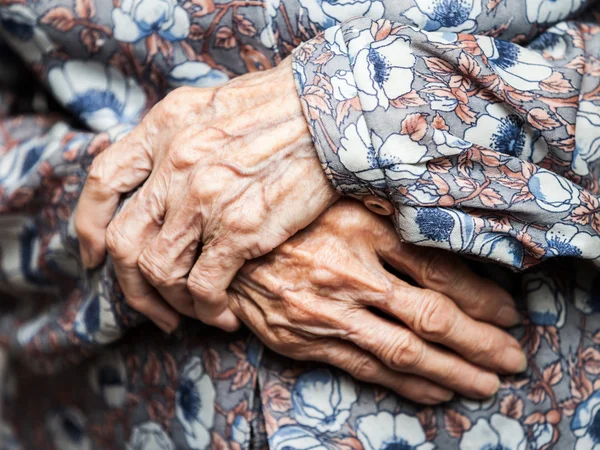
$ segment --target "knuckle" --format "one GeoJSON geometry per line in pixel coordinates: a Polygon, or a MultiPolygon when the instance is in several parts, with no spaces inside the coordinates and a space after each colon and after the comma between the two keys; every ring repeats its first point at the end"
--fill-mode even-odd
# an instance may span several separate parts
{"type": "Polygon", "coordinates": [[[124,260],[129,254],[128,248],[129,240],[122,232],[118,223],[114,221],[109,224],[105,234],[105,243],[107,251],[114,260],[124,260]]]}
{"type": "Polygon", "coordinates": [[[386,348],[384,355],[385,359],[392,368],[414,368],[419,366],[423,355],[422,342],[417,339],[414,339],[410,333],[400,333],[396,338],[393,345],[386,348]]]}
{"type": "Polygon", "coordinates": [[[425,260],[422,265],[421,274],[423,281],[437,284],[452,285],[456,280],[456,273],[453,271],[448,263],[448,256],[445,252],[439,251],[429,251],[425,258],[425,260]]]}
{"type": "Polygon", "coordinates": [[[201,300],[204,304],[217,306],[221,304],[221,300],[215,297],[216,288],[212,287],[210,283],[203,278],[192,272],[188,278],[186,284],[187,288],[194,297],[196,301],[201,300]]]}
{"type": "Polygon", "coordinates": [[[452,328],[454,320],[453,316],[447,308],[445,308],[446,304],[445,299],[440,295],[434,292],[426,292],[423,298],[420,309],[414,323],[414,328],[417,333],[429,340],[436,341],[442,340],[448,336],[452,328]]]}
{"type": "Polygon", "coordinates": [[[144,250],[138,259],[137,262],[138,267],[145,278],[153,285],[157,287],[171,287],[175,285],[178,279],[170,275],[173,271],[168,269],[163,258],[157,257],[156,253],[151,250],[144,250]]]}
{"type": "Polygon", "coordinates": [[[377,369],[373,363],[368,357],[361,356],[351,360],[348,364],[346,370],[354,377],[362,381],[369,381],[374,379],[377,375],[377,369]]]}

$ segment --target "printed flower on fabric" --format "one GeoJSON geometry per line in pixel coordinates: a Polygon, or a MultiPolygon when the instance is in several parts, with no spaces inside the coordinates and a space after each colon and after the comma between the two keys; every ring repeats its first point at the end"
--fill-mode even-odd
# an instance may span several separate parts
{"type": "Polygon", "coordinates": [[[428,31],[438,31],[473,32],[477,26],[476,21],[481,12],[481,2],[478,0],[415,0],[416,6],[412,7],[405,11],[402,15],[410,20],[419,28],[428,31]]]}
{"type": "Polygon", "coordinates": [[[119,71],[112,67],[107,67],[99,62],[70,60],[61,65],[51,68],[48,73],[48,81],[52,90],[61,102],[66,107],[77,117],[82,118],[94,131],[104,131],[115,125],[128,124],[135,124],[140,120],[146,101],[146,95],[136,81],[130,78],[125,78],[119,71]]]}
{"type": "Polygon", "coordinates": [[[577,438],[576,444],[573,450],[596,450],[600,444],[600,391],[597,391],[589,397],[577,407],[571,423],[571,429],[577,438]]]}
{"type": "Polygon", "coordinates": [[[211,440],[209,431],[214,421],[214,413],[215,389],[211,379],[205,372],[200,358],[194,355],[186,364],[180,374],[179,383],[176,395],[176,415],[184,430],[187,443],[191,448],[201,450],[209,447],[211,440]]]}
{"type": "Polygon", "coordinates": [[[436,207],[423,207],[401,206],[397,219],[399,232],[402,239],[412,243],[455,251],[461,251],[469,246],[474,236],[474,227],[472,219],[465,213],[455,210],[436,207]]]}
{"type": "Polygon", "coordinates": [[[454,136],[446,130],[434,129],[433,135],[432,139],[436,150],[441,154],[445,156],[457,155],[461,153],[472,146],[472,143],[454,136]]]}
{"type": "Polygon", "coordinates": [[[552,278],[546,276],[540,272],[524,274],[522,279],[523,289],[527,301],[528,317],[534,325],[562,327],[565,322],[567,308],[564,296],[552,278]]]}
{"type": "Polygon", "coordinates": [[[475,255],[517,268],[522,267],[524,255],[523,245],[515,238],[505,234],[488,232],[490,233],[478,233],[473,242],[472,251],[475,255]]]}
{"type": "Polygon", "coordinates": [[[524,431],[521,425],[517,420],[498,414],[493,414],[490,419],[481,418],[467,431],[462,436],[459,446],[460,450],[487,450],[491,449],[514,450],[526,450],[527,446],[527,439],[524,431]]]}
{"type": "Polygon", "coordinates": [[[38,335],[41,330],[51,324],[54,320],[51,314],[47,310],[35,318],[26,322],[19,327],[17,333],[17,340],[21,346],[26,346],[34,337],[38,335]]]}
{"type": "Polygon", "coordinates": [[[475,125],[466,130],[464,136],[465,140],[483,147],[530,162],[539,163],[548,154],[548,146],[545,139],[539,133],[528,126],[522,118],[499,103],[491,103],[486,108],[487,114],[479,116],[475,125]]]}
{"type": "Polygon", "coordinates": [[[221,71],[213,68],[205,62],[187,61],[173,67],[169,73],[168,78],[169,84],[174,87],[182,86],[211,87],[223,84],[229,80],[228,75],[221,71]]]}
{"type": "Polygon", "coordinates": [[[142,424],[134,428],[126,448],[128,450],[175,450],[175,446],[167,434],[159,424],[150,421],[142,424]]]}
{"type": "Polygon", "coordinates": [[[88,379],[93,392],[99,395],[101,395],[107,405],[112,408],[118,408],[124,405],[126,394],[126,389],[127,377],[125,365],[122,359],[120,352],[116,351],[104,352],[101,357],[91,365],[88,375],[88,379]]]}
{"type": "Polygon", "coordinates": [[[236,415],[231,426],[231,437],[232,441],[238,443],[241,449],[245,449],[249,446],[251,430],[250,425],[246,417],[240,415],[236,415]]]}
{"type": "Polygon", "coordinates": [[[331,78],[331,84],[333,88],[333,95],[336,100],[341,101],[350,100],[358,95],[358,93],[353,74],[349,71],[343,70],[338,70],[331,78]]]}
{"type": "Polygon", "coordinates": [[[184,8],[180,6],[176,0],[122,0],[121,7],[112,9],[112,18],[114,25],[114,36],[117,40],[131,43],[136,42],[154,33],[169,41],[178,41],[186,38],[189,32],[190,22],[188,14],[184,8]]]}
{"type": "Polygon", "coordinates": [[[576,226],[558,223],[551,227],[546,233],[547,246],[547,252],[553,256],[576,257],[584,257],[587,259],[594,259],[600,257],[600,236],[587,233],[579,230],[576,226]]]}
{"type": "Polygon", "coordinates": [[[491,66],[502,80],[507,84],[518,90],[523,91],[540,90],[540,82],[548,78],[552,75],[552,70],[547,61],[537,52],[520,47],[507,41],[492,39],[494,38],[479,36],[476,41],[487,58],[491,66]]]}
{"type": "Polygon", "coordinates": [[[277,430],[277,431],[269,440],[269,448],[272,450],[329,450],[312,432],[303,427],[294,425],[286,425],[277,430]]]}
{"type": "Polygon", "coordinates": [[[292,390],[292,396],[294,416],[298,423],[315,429],[318,433],[333,432],[339,431],[346,422],[350,415],[350,409],[357,400],[356,386],[348,376],[325,369],[320,369],[305,373],[298,378],[292,390]]]}
{"type": "Polygon", "coordinates": [[[363,446],[364,450],[387,450],[391,449],[414,450],[431,450],[435,448],[433,444],[427,441],[425,434],[420,423],[417,418],[404,414],[393,415],[386,411],[357,418],[357,436],[363,446]]]}
{"type": "Polygon", "coordinates": [[[93,446],[90,438],[86,433],[85,429],[86,425],[86,420],[82,413],[76,408],[61,408],[50,412],[46,419],[46,426],[52,441],[54,448],[62,450],[90,450],[93,446]]]}
{"type": "Polygon", "coordinates": [[[491,396],[493,397],[487,399],[481,400],[474,400],[462,397],[459,400],[461,405],[469,411],[477,411],[486,410],[490,408],[494,404],[496,400],[496,396],[491,396]]]}
{"type": "Polygon", "coordinates": [[[378,0],[299,0],[300,5],[306,9],[310,21],[320,26],[322,30],[329,28],[338,23],[343,22],[353,17],[366,17],[375,20],[380,19],[384,13],[384,6],[382,1],[378,0]]]}
{"type": "Polygon", "coordinates": [[[77,313],[73,327],[76,335],[82,340],[89,343],[107,344],[115,341],[120,338],[123,332],[117,322],[113,308],[109,299],[109,294],[103,291],[104,285],[97,275],[91,282],[93,289],[77,313]]]}
{"type": "Polygon", "coordinates": [[[578,108],[575,127],[577,131],[577,137],[575,141],[575,150],[573,154],[572,167],[574,172],[579,175],[584,176],[589,175],[591,169],[600,157],[600,107],[589,101],[581,101],[578,108]]]}
{"type": "Polygon", "coordinates": [[[383,39],[377,40],[373,37],[370,30],[364,30],[348,42],[348,47],[356,85],[358,89],[360,101],[363,111],[374,111],[378,106],[388,110],[391,101],[411,91],[414,75],[415,56],[412,51],[410,41],[405,37],[397,35],[389,35],[383,39]]]}
{"type": "Polygon", "coordinates": [[[266,16],[265,25],[259,33],[260,40],[263,45],[267,48],[272,49],[276,49],[276,44],[274,21],[278,13],[280,6],[280,0],[270,0],[265,2],[266,16]]]}
{"type": "Polygon", "coordinates": [[[5,40],[18,51],[19,55],[23,57],[26,61],[32,63],[41,61],[43,55],[53,50],[55,46],[43,29],[37,26],[37,16],[35,12],[26,6],[18,4],[14,4],[9,6],[0,6],[0,33],[5,40]]]}
{"type": "Polygon", "coordinates": [[[332,52],[336,55],[347,55],[347,47],[346,43],[344,39],[344,32],[341,26],[337,26],[326,29],[323,35],[327,44],[327,49],[332,52]]]}
{"type": "Polygon", "coordinates": [[[575,205],[579,204],[579,192],[571,182],[551,172],[539,168],[538,171],[529,179],[528,184],[529,190],[535,198],[537,205],[544,210],[550,212],[565,212],[571,209],[575,205]]]}
{"type": "Polygon", "coordinates": [[[532,435],[536,450],[548,449],[548,445],[552,440],[554,434],[554,430],[553,426],[549,423],[535,423],[532,428],[532,435]]]}
{"type": "Polygon", "coordinates": [[[375,186],[384,187],[386,177],[394,180],[405,179],[417,179],[426,172],[426,159],[427,147],[412,140],[409,135],[394,133],[383,140],[374,132],[370,136],[364,116],[361,116],[356,124],[350,124],[344,131],[344,135],[340,141],[341,145],[338,154],[340,161],[348,171],[352,172],[355,176],[375,186]]]}
{"type": "Polygon", "coordinates": [[[565,27],[560,24],[560,27],[556,26],[545,32],[540,34],[527,45],[527,48],[531,50],[535,50],[541,53],[544,58],[551,60],[560,60],[565,58],[568,46],[564,36],[565,34],[565,27]]]}
{"type": "Polygon", "coordinates": [[[527,20],[531,23],[555,23],[565,18],[580,8],[584,0],[557,1],[555,0],[525,0],[527,20]]]}

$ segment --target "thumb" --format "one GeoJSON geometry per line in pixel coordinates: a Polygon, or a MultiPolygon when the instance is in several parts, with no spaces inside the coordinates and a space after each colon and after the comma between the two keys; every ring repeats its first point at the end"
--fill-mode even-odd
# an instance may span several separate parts
{"type": "Polygon", "coordinates": [[[152,156],[140,136],[143,132],[138,125],[129,135],[111,146],[95,158],[88,173],[87,179],[76,207],[74,226],[79,239],[81,258],[85,268],[93,268],[101,263],[105,254],[105,233],[118,205],[122,194],[130,192],[142,183],[151,172],[153,163],[152,156]]]}

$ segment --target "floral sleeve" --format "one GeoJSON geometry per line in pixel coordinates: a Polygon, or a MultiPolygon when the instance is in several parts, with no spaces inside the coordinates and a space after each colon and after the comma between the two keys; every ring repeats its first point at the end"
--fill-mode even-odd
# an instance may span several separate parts
{"type": "Polygon", "coordinates": [[[316,147],[327,175],[342,194],[362,199],[373,194],[392,203],[398,233],[406,241],[486,258],[521,270],[549,257],[566,256],[597,260],[600,256],[600,202],[598,198],[598,159],[600,155],[600,26],[566,21],[548,30],[524,47],[490,37],[444,32],[429,32],[389,21],[360,18],[331,28],[294,51],[294,65],[297,84],[316,147]]]}

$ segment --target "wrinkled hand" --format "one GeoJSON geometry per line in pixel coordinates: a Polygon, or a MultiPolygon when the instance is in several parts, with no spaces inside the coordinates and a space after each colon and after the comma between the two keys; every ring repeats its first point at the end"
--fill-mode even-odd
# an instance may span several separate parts
{"type": "Polygon", "coordinates": [[[526,360],[517,341],[507,333],[492,325],[505,326],[515,325],[520,319],[510,295],[497,285],[474,274],[455,256],[447,252],[400,243],[390,222],[372,214],[357,202],[343,201],[333,206],[314,223],[268,255],[246,264],[231,285],[231,308],[269,348],[293,359],[322,361],[341,368],[360,380],[383,385],[412,400],[422,403],[436,403],[448,400],[456,392],[474,398],[489,397],[499,388],[499,377],[494,372],[520,372],[526,368],[526,360]],[[383,261],[416,281],[422,288],[412,286],[383,269],[383,261]]]}
{"type": "Polygon", "coordinates": [[[241,76],[218,88],[178,88],[156,105],[130,134],[94,159],[77,208],[75,223],[84,265],[89,268],[102,263],[106,249],[114,261],[117,277],[129,304],[169,332],[177,326],[180,312],[200,319],[204,322],[230,331],[239,327],[239,321],[228,308],[227,287],[245,261],[266,254],[316,218],[339,197],[325,177],[313,145],[294,84],[290,58],[273,70],[241,76]],[[122,196],[143,183],[141,187],[113,220],[113,215],[122,196]]]}

